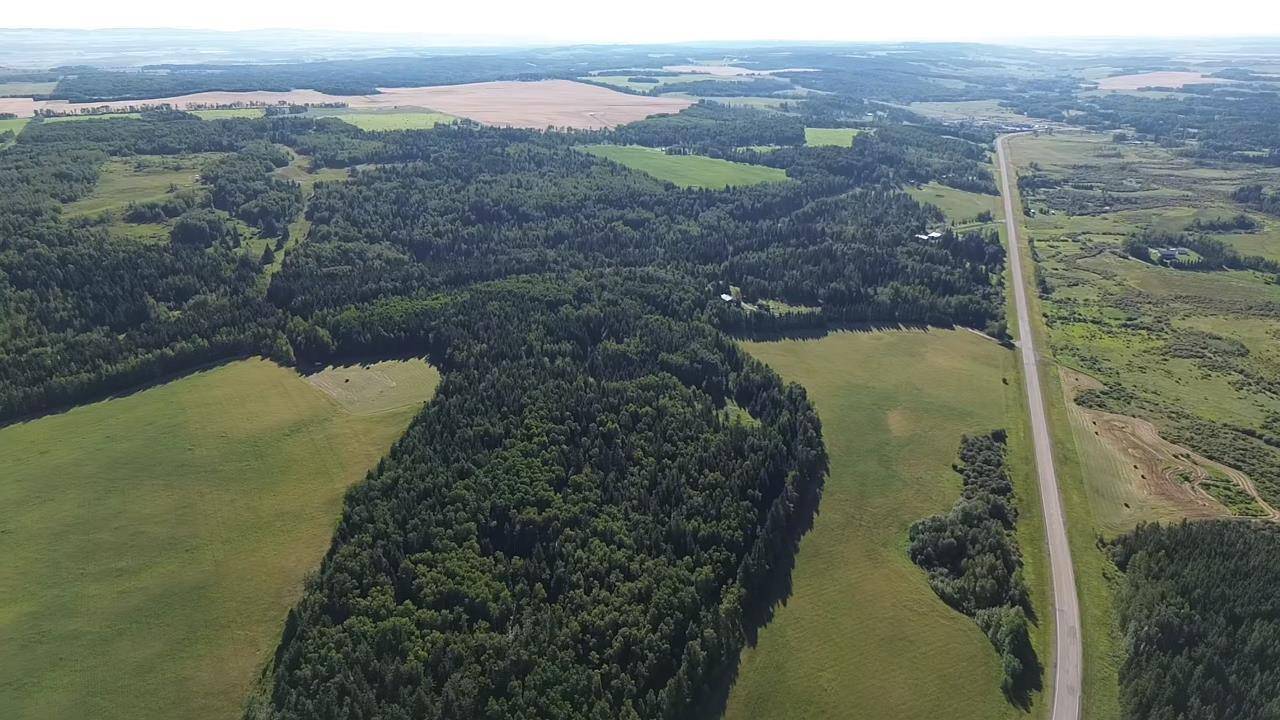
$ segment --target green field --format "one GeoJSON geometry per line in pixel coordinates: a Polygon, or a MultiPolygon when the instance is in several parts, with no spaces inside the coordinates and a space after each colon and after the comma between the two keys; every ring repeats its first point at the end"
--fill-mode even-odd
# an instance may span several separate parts
{"type": "Polygon", "coordinates": [[[911,111],[932,119],[947,121],[974,121],[1028,123],[1029,118],[1002,107],[998,100],[977,100],[970,101],[913,102],[907,108],[911,111]]]}
{"type": "Polygon", "coordinates": [[[848,147],[852,145],[853,139],[860,131],[855,128],[815,128],[805,127],[805,144],[811,146],[839,146],[848,147]]]}
{"type": "Polygon", "coordinates": [[[400,434],[439,380],[436,371],[420,361],[327,371],[340,386],[359,388],[352,401],[336,402],[291,370],[258,358],[230,363],[134,393],[0,429],[0,506],[6,508],[0,534],[0,717],[29,719],[85,717],[128,720],[238,717],[249,690],[277,644],[285,614],[297,598],[305,573],[316,567],[330,541],[345,490],[364,475],[400,434]]]}
{"type": "Polygon", "coordinates": [[[124,112],[120,113],[91,114],[48,117],[44,118],[44,122],[60,122],[77,121],[98,120],[135,119],[141,117],[141,114],[137,112],[124,112]]]}
{"type": "Polygon", "coordinates": [[[0,134],[11,130],[15,136],[15,140],[8,142],[0,142],[0,150],[16,141],[16,136],[20,134],[30,120],[29,118],[11,118],[7,119],[0,119],[0,134]]]}
{"type": "Polygon", "coordinates": [[[258,118],[263,117],[265,111],[260,108],[232,108],[228,109],[193,110],[188,112],[203,119],[209,120],[233,118],[258,118]]]}
{"type": "Polygon", "coordinates": [[[659,149],[634,146],[590,145],[581,148],[594,155],[611,160],[682,187],[721,189],[731,186],[744,186],[787,179],[785,170],[694,155],[669,155],[659,149]]]}
{"type": "MultiPolygon", "coordinates": [[[[1038,704],[1028,713],[1011,706],[999,689],[1001,672],[991,645],[972,620],[944,605],[906,554],[907,529],[919,518],[948,509],[960,493],[960,481],[951,469],[962,435],[1006,426],[1011,432],[1011,461],[1023,514],[1018,528],[1035,608],[1045,609],[1043,547],[1036,489],[1028,470],[1023,408],[1014,353],[968,331],[838,332],[819,339],[745,343],[747,350],[790,380],[804,384],[819,412],[832,467],[814,528],[801,543],[791,596],[760,634],[758,645],[745,651],[726,715],[729,720],[840,717],[914,719],[959,718],[981,720],[1040,716],[1038,704]]],[[[1047,621],[1035,630],[1042,661],[1047,621]]]]}
{"type": "Polygon", "coordinates": [[[1003,216],[1002,204],[999,195],[987,195],[961,190],[931,182],[923,186],[907,188],[907,192],[918,201],[935,205],[941,210],[950,222],[960,224],[972,222],[980,212],[986,211],[991,212],[995,220],[1001,220],[1003,216]]]}
{"type": "Polygon", "coordinates": [[[216,155],[215,154],[184,156],[141,156],[130,158],[116,158],[109,161],[103,168],[97,185],[89,195],[66,206],[65,211],[68,215],[83,215],[101,212],[123,210],[130,202],[141,202],[163,198],[172,186],[189,187],[195,184],[203,164],[216,155]]]}
{"type": "MultiPolygon", "coordinates": [[[[425,111],[407,111],[403,112],[344,113],[331,115],[367,131],[413,130],[429,129],[437,125],[455,122],[457,118],[447,114],[425,111]]],[[[322,112],[317,116],[329,116],[322,112]]]]}
{"type": "Polygon", "coordinates": [[[52,93],[57,84],[56,80],[48,82],[0,82],[0,97],[30,97],[52,93]]]}

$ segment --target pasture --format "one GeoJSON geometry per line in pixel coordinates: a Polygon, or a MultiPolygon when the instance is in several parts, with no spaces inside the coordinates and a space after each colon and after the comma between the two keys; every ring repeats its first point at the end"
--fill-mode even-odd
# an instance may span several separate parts
{"type": "Polygon", "coordinates": [[[817,128],[805,127],[805,144],[811,146],[837,146],[848,147],[852,146],[853,140],[860,131],[855,128],[817,128]]]}
{"type": "Polygon", "coordinates": [[[781,169],[692,155],[669,155],[659,149],[634,146],[592,145],[581,148],[594,155],[614,161],[662,180],[684,187],[723,189],[730,186],[742,186],[768,182],[786,181],[787,177],[785,171],[781,169]]]}
{"type": "Polygon", "coordinates": [[[136,392],[0,429],[0,503],[5,509],[0,543],[0,716],[33,720],[78,717],[128,720],[234,718],[278,642],[285,615],[299,594],[304,575],[318,564],[330,541],[345,490],[376,464],[434,389],[439,375],[420,360],[341,370],[339,382],[355,399],[337,402],[291,370],[257,358],[225,364],[136,392]]]}
{"type": "MultiPolygon", "coordinates": [[[[916,519],[948,509],[960,493],[960,480],[951,469],[962,435],[1004,427],[1010,429],[1011,465],[1023,514],[1018,529],[1036,609],[1045,610],[1043,544],[1035,483],[1031,476],[1016,356],[992,341],[965,331],[837,332],[818,339],[744,343],[745,348],[788,380],[804,385],[820,414],[831,465],[815,527],[803,538],[793,576],[793,594],[759,635],[758,645],[746,649],[725,717],[730,720],[852,717],[932,720],[941,717],[980,720],[1029,717],[1006,700],[998,687],[1001,673],[994,650],[973,621],[941,602],[906,553],[907,530],[916,519]]],[[[1048,621],[1033,630],[1042,657],[1048,621]]],[[[1037,703],[1029,716],[1041,714],[1037,703]]]]}

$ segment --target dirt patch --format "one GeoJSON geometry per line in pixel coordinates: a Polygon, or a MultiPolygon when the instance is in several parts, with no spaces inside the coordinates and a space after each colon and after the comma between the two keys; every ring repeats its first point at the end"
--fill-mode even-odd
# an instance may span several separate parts
{"type": "Polygon", "coordinates": [[[684,98],[629,95],[597,86],[565,80],[546,80],[533,82],[494,82],[409,88],[380,88],[379,94],[360,96],[335,96],[313,90],[232,92],[208,92],[139,101],[118,101],[91,103],[34,100],[30,98],[0,98],[0,112],[10,112],[22,117],[30,117],[39,109],[71,114],[100,107],[122,112],[163,105],[185,110],[228,105],[323,104],[341,102],[354,109],[422,108],[467,118],[486,124],[542,129],[547,127],[601,129],[639,120],[655,114],[676,113],[693,103],[684,98]]]}
{"type": "MultiPolygon", "coordinates": [[[[1244,473],[1206,458],[1184,447],[1165,440],[1152,423],[1138,418],[1073,406],[1070,411],[1080,414],[1087,428],[1125,463],[1118,481],[1131,482],[1139,494],[1176,509],[1184,516],[1192,519],[1218,517],[1231,514],[1201,486],[1216,473],[1226,477],[1256,502],[1271,519],[1280,518],[1279,514],[1261,498],[1252,482],[1244,473]]],[[[1063,368],[1062,377],[1072,398],[1083,391],[1103,387],[1096,379],[1063,368]]]]}
{"type": "Polygon", "coordinates": [[[1210,77],[1198,72],[1174,71],[1163,71],[1137,74],[1116,76],[1099,79],[1098,84],[1099,89],[1116,91],[1125,90],[1136,90],[1149,87],[1178,88],[1188,84],[1201,83],[1216,83],[1227,82],[1223,79],[1210,77]]]}

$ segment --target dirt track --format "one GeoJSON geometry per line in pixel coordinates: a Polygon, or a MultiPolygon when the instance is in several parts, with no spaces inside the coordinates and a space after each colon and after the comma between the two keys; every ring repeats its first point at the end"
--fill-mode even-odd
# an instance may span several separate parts
{"type": "Polygon", "coordinates": [[[1032,428],[1034,451],[1042,504],[1052,578],[1055,627],[1054,657],[1051,662],[1054,674],[1051,720],[1077,720],[1080,716],[1080,699],[1082,684],[1082,645],[1080,612],[1064,512],[1062,508],[1040,380],[1040,371],[1027,298],[1028,291],[1021,264],[1021,245],[1015,208],[1010,189],[1014,171],[1008,160],[1006,146],[1008,135],[997,138],[996,148],[1000,167],[1001,187],[1018,324],[1018,335],[1032,428]]]}

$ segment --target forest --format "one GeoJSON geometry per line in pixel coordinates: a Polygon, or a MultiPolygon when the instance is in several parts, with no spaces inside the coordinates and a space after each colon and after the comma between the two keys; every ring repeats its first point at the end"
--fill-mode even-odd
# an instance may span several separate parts
{"type": "Polygon", "coordinates": [[[329,553],[289,618],[269,675],[247,711],[251,718],[396,717],[695,717],[722,701],[744,642],[786,594],[797,542],[813,520],[827,467],[820,423],[805,393],[744,354],[725,331],[818,328],[854,321],[960,324],[1001,333],[1003,251],[995,235],[972,232],[915,237],[944,219],[902,191],[906,183],[934,181],[989,189],[986,147],[927,125],[842,147],[803,147],[804,124],[788,116],[701,104],[686,111],[603,132],[545,133],[460,123],[423,131],[367,132],[339,120],[286,115],[208,120],[170,110],[104,122],[30,122],[0,160],[0,418],[13,419],[80,402],[207,363],[256,353],[299,366],[380,355],[424,355],[445,374],[436,396],[374,472],[350,492],[329,553]],[[680,188],[577,149],[598,142],[634,143],[731,155],[786,170],[787,181],[717,191],[680,188]],[[62,206],[94,193],[108,159],[210,153],[195,184],[111,212],[68,217],[62,206]],[[244,241],[245,233],[281,238],[300,216],[310,228],[271,274],[244,241]],[[317,182],[311,196],[277,174],[293,152],[314,168],[346,168],[345,180],[317,182]],[[116,224],[162,223],[169,242],[135,242],[116,235],[116,224]],[[774,316],[762,299],[821,308],[819,312],[774,316]],[[738,147],[793,144],[767,156],[738,147]],[[741,302],[719,299],[733,285],[741,302]]]}
{"type": "Polygon", "coordinates": [[[1190,720],[1225,720],[1229,718],[1273,718],[1280,707],[1280,611],[1277,607],[1275,588],[1280,584],[1280,531],[1271,523],[1218,521],[1142,526],[1110,544],[1111,553],[1124,578],[1118,604],[1120,626],[1128,652],[1120,669],[1121,699],[1126,717],[1135,720],[1186,718],[1190,720]]]}
{"type": "Polygon", "coordinates": [[[910,527],[908,554],[928,575],[930,585],[949,606],[973,618],[998,651],[1003,671],[1002,689],[1011,700],[1025,706],[1031,691],[1041,688],[1041,668],[1029,638],[1028,623],[1034,616],[1023,575],[1021,554],[1014,533],[1017,517],[1012,483],[1005,465],[1007,435],[999,429],[985,435],[963,438],[955,471],[962,477],[962,495],[948,513],[924,518],[910,527]]]}

